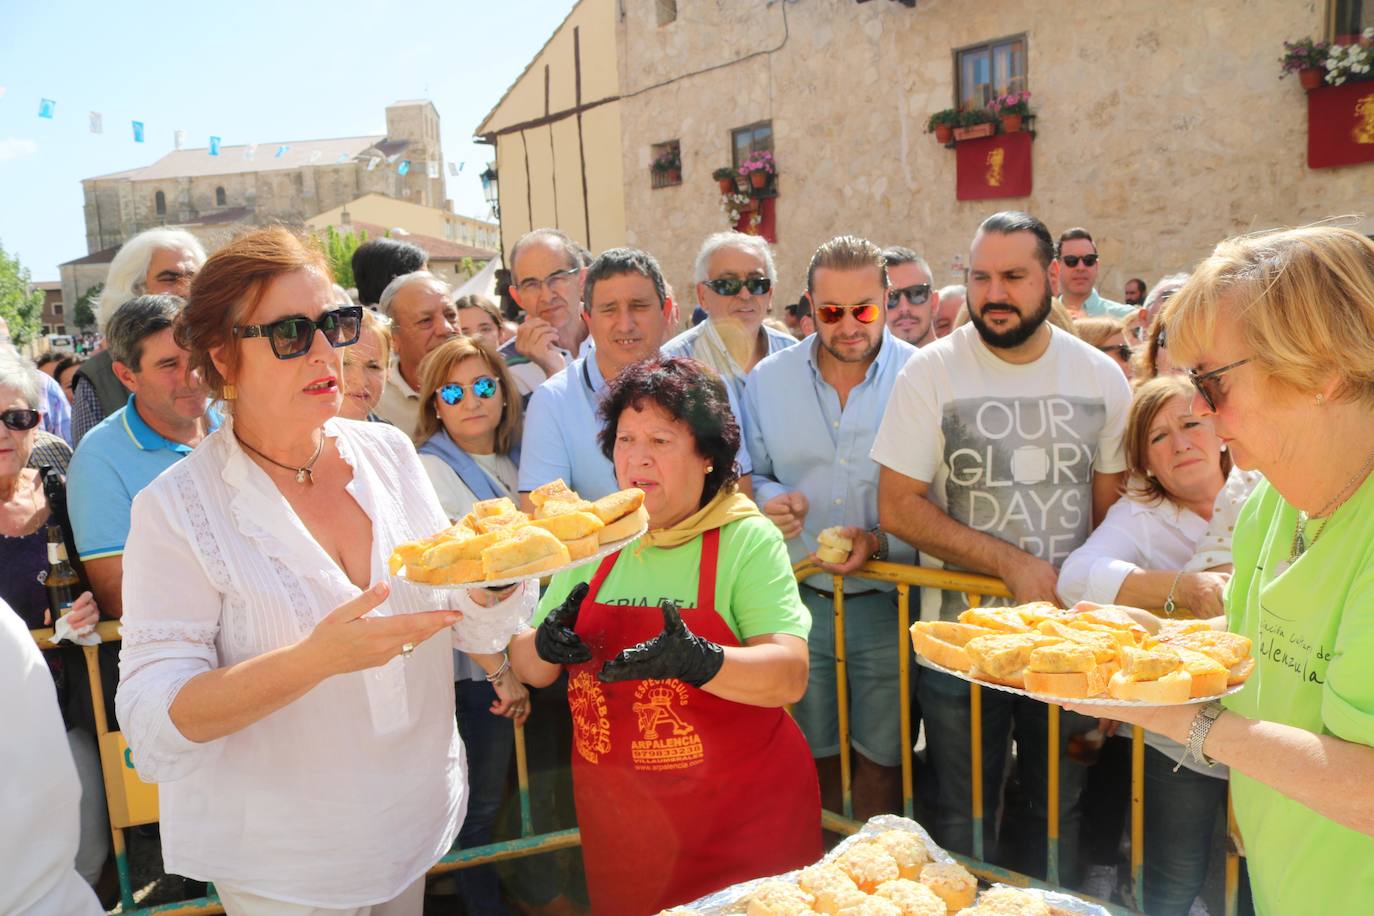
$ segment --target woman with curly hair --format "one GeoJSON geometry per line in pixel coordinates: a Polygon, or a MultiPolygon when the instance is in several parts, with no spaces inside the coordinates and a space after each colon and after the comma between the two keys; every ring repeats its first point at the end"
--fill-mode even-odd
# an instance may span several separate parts
{"type": "Polygon", "coordinates": [[[574,725],[574,787],[592,910],[599,914],[643,914],[686,902],[726,885],[803,866],[820,856],[819,787],[804,737],[782,707],[801,698],[807,686],[809,614],[800,599],[781,533],[736,487],[740,433],[721,380],[694,360],[677,358],[633,363],[610,382],[601,410],[600,446],[613,463],[619,485],[643,489],[650,527],[644,539],[602,560],[555,576],[539,606],[537,629],[519,634],[511,645],[511,663],[523,681],[539,686],[551,684],[566,666],[574,725]]]}

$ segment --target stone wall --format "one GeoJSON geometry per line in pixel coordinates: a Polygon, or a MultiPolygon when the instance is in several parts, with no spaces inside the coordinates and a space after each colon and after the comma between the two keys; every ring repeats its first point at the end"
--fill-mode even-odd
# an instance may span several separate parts
{"type": "Polygon", "coordinates": [[[653,0],[624,0],[619,32],[627,240],[658,255],[686,306],[693,299],[690,269],[702,237],[725,227],[711,170],[730,163],[730,129],[771,118],[780,172],[777,255],[780,277],[775,313],[802,291],[806,263],[817,245],[836,234],[856,232],[882,244],[907,244],[928,256],[940,284],[962,281],[956,269],[980,220],[998,209],[1027,209],[1057,232],[1081,224],[1095,233],[1103,259],[1100,291],[1118,299],[1127,277],[1156,278],[1192,265],[1225,236],[1350,212],[1374,202],[1374,165],[1316,171],[1306,168],[1306,103],[1295,79],[1277,80],[1282,40],[1322,33],[1325,4],[1314,0],[1157,0],[986,0],[980,3],[920,2],[915,10],[897,3],[837,0],[685,6],[676,23],[657,27],[653,0]],[[1028,83],[1037,119],[1032,197],[994,201],[955,201],[955,155],[922,132],[929,113],[954,105],[954,49],[1022,34],[1028,39],[1028,83]],[[650,189],[650,145],[681,140],[683,186],[650,189]]]}

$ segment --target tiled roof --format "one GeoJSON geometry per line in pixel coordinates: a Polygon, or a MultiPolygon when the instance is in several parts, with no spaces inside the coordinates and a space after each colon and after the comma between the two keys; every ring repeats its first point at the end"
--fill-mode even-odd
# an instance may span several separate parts
{"type": "MultiPolygon", "coordinates": [[[[431,259],[448,260],[459,260],[465,257],[484,261],[497,257],[497,252],[478,248],[436,237],[414,233],[401,234],[392,230],[394,239],[414,244],[423,249],[431,259]]],[[[353,230],[366,230],[370,239],[383,237],[389,228],[376,224],[354,220],[350,225],[353,230]]],[[[345,228],[340,225],[335,228],[345,228]]]]}
{"type": "Polygon", "coordinates": [[[374,146],[385,156],[393,156],[404,151],[410,144],[405,140],[387,140],[385,136],[372,135],[359,137],[318,140],[266,142],[257,144],[249,159],[249,145],[222,145],[218,156],[209,156],[207,147],[177,150],[169,153],[149,166],[99,176],[85,180],[126,179],[137,181],[238,174],[339,164],[340,159],[353,160],[374,146]],[[288,148],[279,158],[275,153],[283,146],[288,148]]]}
{"type": "Polygon", "coordinates": [[[97,264],[106,264],[111,263],[121,246],[116,245],[64,263],[58,266],[97,264]]]}

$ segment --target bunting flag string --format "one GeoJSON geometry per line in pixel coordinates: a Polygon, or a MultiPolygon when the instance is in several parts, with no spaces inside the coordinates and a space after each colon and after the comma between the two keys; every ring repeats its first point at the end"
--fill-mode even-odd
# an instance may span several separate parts
{"type": "MultiPolygon", "coordinates": [[[[394,169],[397,175],[404,177],[419,163],[403,158],[403,152],[372,154],[364,158],[347,152],[339,153],[333,161],[334,165],[346,165],[352,161],[365,162],[366,171],[373,171],[383,164],[394,169]]],[[[38,102],[37,117],[52,121],[57,121],[57,100],[40,96],[38,102]]],[[[93,135],[104,135],[104,112],[87,110],[87,131],[93,135]]],[[[131,141],[140,144],[146,143],[147,126],[144,120],[129,120],[131,141]]],[[[430,179],[441,179],[444,174],[444,160],[425,160],[424,165],[426,176],[430,179]]],[[[319,149],[299,150],[299,158],[311,164],[326,162],[326,151],[319,149]]],[[[222,135],[210,135],[205,155],[220,157],[224,152],[222,135]]],[[[177,128],[173,133],[173,150],[182,151],[186,149],[188,131],[177,128]]],[[[293,150],[292,145],[283,143],[274,147],[273,158],[284,159],[293,150]]],[[[466,163],[449,161],[447,165],[448,176],[457,177],[463,173],[466,163]]],[[[248,143],[243,146],[244,159],[254,161],[259,143],[248,143]]],[[[0,84],[0,100],[5,97],[10,87],[0,84]]]]}

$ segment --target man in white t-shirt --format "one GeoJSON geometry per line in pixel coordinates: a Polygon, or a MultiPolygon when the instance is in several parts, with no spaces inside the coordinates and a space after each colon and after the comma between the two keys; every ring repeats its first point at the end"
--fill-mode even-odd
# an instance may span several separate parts
{"type": "MultiPolygon", "coordinates": [[[[1051,308],[1049,277],[1055,244],[1043,223],[1026,213],[1002,212],[987,218],[972,241],[967,296],[972,321],[915,353],[897,380],[871,454],[880,465],[880,527],[917,548],[925,565],[992,574],[1005,582],[1019,603],[1045,599],[1056,603],[1057,566],[1084,540],[1118,496],[1125,466],[1121,443],[1131,395],[1126,381],[1110,358],[1047,323],[1051,308]]],[[[1028,863],[1044,863],[1047,765],[1047,707],[1040,702],[993,691],[982,692],[985,805],[993,817],[983,858],[992,859],[1009,732],[1015,730],[1022,787],[1030,800],[1028,863]]],[[[920,672],[918,691],[939,792],[934,830],[937,841],[956,852],[971,852],[969,688],[962,680],[928,669],[920,672]]],[[[1061,872],[1072,876],[1082,767],[1063,760],[1061,796],[1061,872]]],[[[968,605],[962,594],[929,589],[922,596],[922,619],[952,619],[968,605]]],[[[1090,727],[1090,720],[1064,715],[1061,738],[1090,727]]]]}

